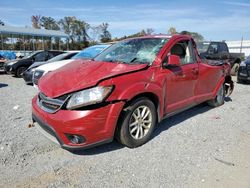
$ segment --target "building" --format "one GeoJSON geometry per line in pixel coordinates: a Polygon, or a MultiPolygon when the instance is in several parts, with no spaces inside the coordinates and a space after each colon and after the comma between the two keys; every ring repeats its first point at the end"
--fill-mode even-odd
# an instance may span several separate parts
{"type": "MultiPolygon", "coordinates": [[[[5,49],[4,46],[4,42],[3,37],[7,37],[11,44],[12,44],[17,41],[15,40],[18,38],[22,40],[23,42],[20,47],[19,51],[24,51],[28,50],[25,47],[25,42],[27,39],[28,38],[32,41],[33,45],[32,51],[37,50],[35,47],[35,43],[39,40],[42,45],[43,50],[44,48],[44,41],[46,38],[50,38],[50,40],[57,39],[63,39],[67,41],[68,41],[69,36],[63,32],[61,31],[50,30],[42,29],[37,29],[29,27],[22,27],[4,26],[0,26],[0,42],[1,40],[0,46],[1,50],[15,50],[13,49],[5,49]]],[[[60,40],[58,45],[57,48],[60,49],[60,40]]],[[[52,41],[51,44],[50,49],[52,49],[52,41]]]]}
{"type": "Polygon", "coordinates": [[[250,40],[242,40],[237,41],[226,41],[227,44],[230,52],[235,53],[244,53],[246,57],[249,56],[250,56],[250,40]]]}

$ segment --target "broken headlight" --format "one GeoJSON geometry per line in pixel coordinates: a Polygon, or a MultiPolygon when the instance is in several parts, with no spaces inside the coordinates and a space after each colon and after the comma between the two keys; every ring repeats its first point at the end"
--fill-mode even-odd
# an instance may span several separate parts
{"type": "Polygon", "coordinates": [[[96,87],[95,87],[77,92],[73,93],[70,98],[67,104],[66,108],[69,109],[75,109],[81,107],[99,103],[103,102],[108,96],[111,92],[113,88],[113,86],[105,86],[107,87],[102,86],[98,86],[96,87]]]}

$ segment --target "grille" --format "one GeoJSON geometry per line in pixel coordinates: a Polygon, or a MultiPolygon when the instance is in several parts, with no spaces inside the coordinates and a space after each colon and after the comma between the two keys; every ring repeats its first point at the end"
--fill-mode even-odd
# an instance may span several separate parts
{"type": "Polygon", "coordinates": [[[39,107],[45,111],[49,113],[54,113],[58,111],[62,106],[66,100],[67,99],[63,100],[50,98],[45,95],[44,94],[40,92],[38,95],[38,102],[37,102],[39,107]]]}
{"type": "Polygon", "coordinates": [[[45,71],[37,70],[33,73],[33,83],[37,85],[40,78],[43,76],[44,72],[45,71]]]}
{"type": "Polygon", "coordinates": [[[6,72],[9,72],[11,67],[10,65],[7,65],[4,67],[6,72]]]}
{"type": "Polygon", "coordinates": [[[250,65],[248,65],[246,66],[248,71],[250,71],[250,65]]]}

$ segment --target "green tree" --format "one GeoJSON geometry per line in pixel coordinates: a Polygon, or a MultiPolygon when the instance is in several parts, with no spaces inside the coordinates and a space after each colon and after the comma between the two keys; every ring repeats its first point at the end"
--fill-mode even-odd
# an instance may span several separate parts
{"type": "Polygon", "coordinates": [[[89,24],[84,21],[80,20],[79,21],[76,17],[72,16],[73,17],[65,17],[59,21],[59,23],[62,29],[65,33],[69,35],[71,46],[72,49],[81,49],[89,45],[89,40],[88,42],[89,37],[88,35],[88,31],[90,27],[89,24]]]}
{"type": "Polygon", "coordinates": [[[89,28],[89,24],[86,23],[86,22],[79,20],[75,20],[73,24],[72,30],[73,28],[73,34],[79,44],[84,44],[82,45],[84,46],[80,45],[80,47],[82,47],[89,46],[88,45],[88,39],[89,37],[87,32],[89,28]]]}
{"type": "Polygon", "coordinates": [[[101,26],[101,35],[100,36],[101,42],[110,42],[111,40],[111,34],[108,30],[108,28],[109,24],[107,23],[103,23],[101,26]]]}
{"type": "Polygon", "coordinates": [[[189,35],[192,36],[196,43],[197,42],[201,42],[205,39],[204,38],[201,34],[197,32],[183,31],[182,30],[181,34],[189,35]]]}
{"type": "Polygon", "coordinates": [[[44,29],[53,30],[60,30],[59,24],[57,22],[54,18],[50,17],[42,16],[40,20],[40,24],[44,29]]]}
{"type": "Polygon", "coordinates": [[[168,31],[168,34],[174,35],[172,34],[177,34],[176,28],[174,27],[170,27],[168,31]]]}
{"type": "Polygon", "coordinates": [[[152,35],[154,33],[154,29],[152,28],[147,28],[146,31],[146,35],[152,35]]]}
{"type": "Polygon", "coordinates": [[[112,41],[118,41],[123,40],[127,38],[131,38],[144,36],[149,34],[153,34],[152,33],[147,31],[148,30],[145,31],[144,29],[142,30],[141,31],[134,34],[133,34],[126,36],[126,35],[120,38],[116,38],[112,41]]]}

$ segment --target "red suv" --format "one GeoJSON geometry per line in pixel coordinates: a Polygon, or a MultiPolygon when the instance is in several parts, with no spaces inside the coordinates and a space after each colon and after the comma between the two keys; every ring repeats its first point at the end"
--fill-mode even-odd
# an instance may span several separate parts
{"type": "Polygon", "coordinates": [[[203,62],[200,58],[197,52],[195,43],[191,37],[186,35],[176,35],[172,36],[159,35],[155,36],[148,36],[124,40],[113,45],[100,54],[93,60],[78,60],[44,76],[39,82],[38,86],[40,91],[38,95],[33,98],[32,103],[32,114],[33,122],[39,122],[37,127],[57,142],[64,148],[69,150],[89,147],[112,141],[114,137],[122,144],[132,148],[137,147],[147,142],[150,138],[157,123],[163,119],[193,106],[206,101],[211,105],[216,107],[222,105],[224,101],[225,94],[232,91],[233,83],[229,74],[230,66],[224,63],[213,63],[203,62]]]}

